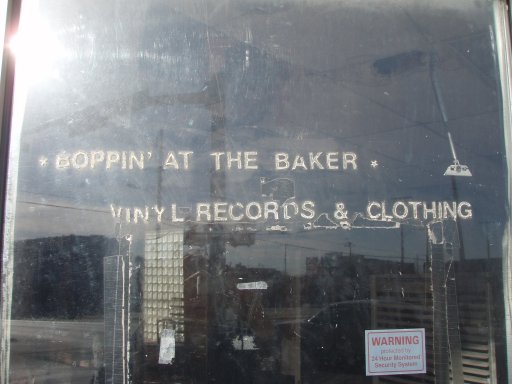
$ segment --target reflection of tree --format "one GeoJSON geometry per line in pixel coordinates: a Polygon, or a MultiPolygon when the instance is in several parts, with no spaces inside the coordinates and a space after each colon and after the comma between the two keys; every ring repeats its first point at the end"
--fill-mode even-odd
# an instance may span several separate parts
{"type": "Polygon", "coordinates": [[[15,294],[12,313],[13,318],[44,318],[75,319],[87,316],[102,316],[103,280],[102,258],[115,248],[115,240],[100,236],[71,236],[36,239],[15,242],[14,289],[15,294]]]}
{"type": "Polygon", "coordinates": [[[360,255],[353,254],[350,258],[340,252],[328,252],[319,258],[315,257],[307,259],[307,269],[303,284],[301,299],[304,304],[308,303],[316,306],[336,302],[350,300],[366,299],[370,297],[370,277],[377,274],[384,274],[401,271],[404,273],[412,273],[415,266],[411,263],[406,263],[402,269],[400,262],[373,259],[360,255]]]}
{"type": "Polygon", "coordinates": [[[221,226],[210,224],[201,224],[189,222],[185,224],[188,226],[184,233],[184,244],[191,245],[206,246],[213,231],[216,231],[216,236],[222,239],[223,243],[229,243],[232,247],[243,246],[248,246],[253,245],[255,241],[256,233],[246,228],[244,228],[240,225],[225,225],[221,226]]]}

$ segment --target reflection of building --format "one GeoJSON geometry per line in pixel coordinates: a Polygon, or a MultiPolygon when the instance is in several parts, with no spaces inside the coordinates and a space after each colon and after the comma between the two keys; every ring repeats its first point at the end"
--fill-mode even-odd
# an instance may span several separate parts
{"type": "Polygon", "coordinates": [[[144,342],[149,343],[156,343],[159,336],[158,332],[167,327],[173,327],[176,331],[176,342],[184,342],[184,308],[183,303],[184,299],[183,278],[183,230],[175,229],[167,232],[157,233],[147,233],[145,241],[145,261],[143,285],[143,291],[144,295],[143,304],[144,332],[144,342]]]}
{"type": "Polygon", "coordinates": [[[499,276],[502,276],[501,259],[476,259],[448,263],[444,266],[454,271],[451,280],[454,289],[451,293],[447,282],[441,289],[447,294],[451,294],[443,304],[445,311],[435,311],[433,284],[434,275],[429,273],[424,275],[412,274],[383,274],[371,276],[371,297],[374,304],[372,310],[372,329],[424,328],[426,332],[427,375],[387,376],[376,378],[375,382],[380,384],[409,383],[435,383],[441,369],[446,369],[452,378],[458,363],[461,377],[459,380],[451,378],[449,382],[480,383],[495,383],[502,382],[506,371],[504,363],[498,359],[504,353],[503,348],[504,330],[496,320],[503,316],[503,303],[499,297],[503,288],[499,276]],[[439,320],[435,318],[443,317],[448,325],[438,329],[439,320]],[[435,339],[445,350],[436,355],[435,339]],[[435,334],[443,333],[443,339],[435,334]]]}
{"type": "Polygon", "coordinates": [[[306,274],[309,275],[314,275],[318,273],[319,269],[319,258],[317,257],[307,257],[306,260],[306,274]]]}

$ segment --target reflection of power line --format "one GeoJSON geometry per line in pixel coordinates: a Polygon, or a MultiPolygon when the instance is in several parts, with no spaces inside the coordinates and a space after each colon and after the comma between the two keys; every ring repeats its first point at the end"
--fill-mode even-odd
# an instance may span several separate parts
{"type": "Polygon", "coordinates": [[[424,28],[422,28],[412,15],[406,9],[401,8],[413,27],[429,46],[433,47],[441,44],[448,48],[460,58],[463,63],[469,64],[470,68],[478,75],[483,84],[492,90],[494,90],[495,84],[485,73],[465,56],[461,54],[461,52],[455,48],[455,44],[465,41],[472,40],[476,40],[483,37],[485,38],[489,35],[486,30],[480,30],[473,33],[469,33],[450,38],[434,40],[430,34],[426,32],[424,28]]]}
{"type": "Polygon", "coordinates": [[[84,211],[94,212],[107,214],[111,214],[112,213],[108,210],[95,209],[91,208],[86,208],[82,206],[78,207],[74,206],[69,206],[56,204],[44,203],[37,202],[24,200],[17,200],[18,203],[28,204],[38,206],[67,209],[73,210],[84,211]]]}
{"type": "Polygon", "coordinates": [[[325,252],[336,252],[339,250],[335,249],[330,249],[314,247],[303,246],[301,245],[290,243],[266,239],[257,239],[257,241],[262,242],[275,244],[280,245],[286,247],[290,247],[308,250],[318,251],[325,252]]]}
{"type": "MultiPolygon", "coordinates": [[[[410,125],[391,128],[389,129],[376,131],[362,134],[358,134],[343,136],[344,139],[360,138],[362,137],[366,138],[369,136],[379,135],[401,130],[416,128],[423,128],[428,130],[437,136],[444,139],[445,136],[429,127],[429,125],[437,123],[436,121],[432,120],[433,121],[418,122],[414,122],[410,125]]],[[[462,121],[475,118],[494,113],[498,113],[499,112],[498,108],[481,112],[473,113],[469,113],[459,117],[451,118],[451,121],[462,121]]],[[[460,145],[456,145],[464,149],[468,150],[460,145]]],[[[481,157],[485,155],[480,154],[481,157]]]]}
{"type": "MultiPolygon", "coordinates": [[[[342,79],[337,81],[342,84],[342,87],[348,90],[354,94],[360,97],[402,119],[413,125],[410,127],[419,127],[423,128],[427,130],[433,134],[442,138],[446,140],[446,136],[445,136],[431,128],[428,122],[421,122],[414,120],[402,113],[395,109],[356,90],[349,86],[342,79]]],[[[462,147],[461,145],[456,145],[461,147],[467,151],[475,155],[485,158],[485,156],[474,152],[474,150],[462,147]]],[[[455,151],[453,143],[450,138],[450,134],[448,137],[452,149],[452,153],[456,152],[455,151]]],[[[380,153],[377,151],[373,151],[379,155],[391,158],[385,153],[380,153]]],[[[493,111],[485,111],[478,114],[486,114],[493,111]]],[[[340,69],[335,69],[328,72],[338,71],[340,69]]],[[[436,100],[438,96],[437,91],[435,93],[436,100]]],[[[310,71],[309,74],[312,72],[313,75],[317,73],[310,71]]],[[[395,158],[394,160],[404,162],[400,160],[395,158]]],[[[468,115],[466,115],[462,118],[467,118],[468,115]]],[[[321,74],[326,71],[324,71],[317,74],[321,74]]],[[[416,165],[414,166],[417,168],[419,167],[416,165]]],[[[346,136],[344,139],[348,139],[346,136]]],[[[392,131],[396,129],[390,130],[392,131]]]]}

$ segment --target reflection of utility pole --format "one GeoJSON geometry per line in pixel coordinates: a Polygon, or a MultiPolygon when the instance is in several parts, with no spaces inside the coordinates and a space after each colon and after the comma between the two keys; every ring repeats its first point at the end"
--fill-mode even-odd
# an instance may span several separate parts
{"type": "Polygon", "coordinates": [[[401,250],[400,257],[400,270],[403,274],[404,262],[404,234],[403,225],[404,224],[400,223],[400,252],[401,250]]]}
{"type": "Polygon", "coordinates": [[[487,256],[488,266],[490,262],[490,244],[489,235],[487,235],[486,238],[486,246],[487,256]]]}
{"type": "Polygon", "coordinates": [[[286,276],[287,270],[287,245],[285,242],[284,247],[284,273],[286,276]]]}
{"type": "Polygon", "coordinates": [[[427,269],[431,262],[430,244],[429,237],[429,231],[428,227],[426,228],[425,229],[425,266],[424,271],[426,271],[426,267],[427,269]]]}
{"type": "Polygon", "coordinates": [[[494,275],[491,263],[491,244],[490,233],[492,229],[491,226],[492,222],[486,221],[481,222],[486,236],[486,250],[487,256],[485,277],[486,275],[486,294],[487,298],[486,302],[488,329],[488,340],[490,353],[489,354],[489,368],[491,373],[491,377],[496,377],[495,342],[495,337],[493,309],[494,309],[493,279],[494,275]]]}
{"type": "Polygon", "coordinates": [[[437,244],[431,243],[432,260],[431,269],[432,294],[433,298],[433,337],[434,359],[434,366],[436,383],[445,384],[449,384],[450,348],[448,335],[447,302],[447,294],[445,286],[445,276],[446,272],[444,260],[446,250],[444,244],[437,244]]]}
{"type": "MultiPolygon", "coordinates": [[[[225,300],[223,275],[225,268],[225,243],[224,228],[221,224],[209,223],[206,241],[208,262],[207,267],[208,274],[207,283],[206,320],[206,359],[205,364],[206,372],[195,372],[199,377],[208,376],[208,382],[218,380],[217,376],[222,375],[216,363],[217,357],[217,350],[226,336],[220,333],[225,307],[225,300]]],[[[210,131],[210,144],[212,152],[225,152],[225,126],[226,122],[224,92],[225,86],[223,73],[213,73],[205,87],[201,91],[186,94],[166,95],[151,97],[148,102],[172,105],[176,104],[193,105],[199,105],[208,109],[210,113],[211,124],[210,131]]],[[[212,201],[224,201],[226,177],[224,170],[217,170],[212,166],[210,173],[210,197],[212,201]]]]}
{"type": "Polygon", "coordinates": [[[491,221],[481,221],[478,223],[482,224],[482,227],[484,232],[486,236],[486,253],[488,262],[488,266],[490,265],[491,253],[491,241],[490,234],[493,229],[493,225],[497,224],[491,221]]]}
{"type": "MultiPolygon", "coordinates": [[[[225,251],[224,228],[221,224],[211,224],[208,236],[208,277],[207,326],[207,372],[210,382],[217,381],[219,375],[222,376],[216,363],[219,345],[222,345],[225,335],[221,333],[223,314],[225,310],[225,299],[223,274],[225,269],[225,251]]],[[[206,100],[205,104],[209,109],[211,117],[211,125],[210,144],[212,152],[220,152],[225,151],[225,126],[226,120],[225,113],[224,90],[225,86],[223,74],[214,73],[203,92],[203,96],[206,100]]],[[[214,201],[224,201],[226,177],[224,170],[216,170],[212,164],[210,182],[210,198],[214,201]]]]}
{"type": "Polygon", "coordinates": [[[352,256],[352,244],[354,244],[350,241],[349,241],[345,243],[345,247],[346,245],[349,249],[349,258],[353,257],[352,256]]]}
{"type": "MultiPolygon", "coordinates": [[[[462,353],[459,326],[460,322],[458,308],[456,282],[453,268],[446,269],[445,263],[454,259],[452,250],[447,249],[447,243],[432,245],[432,276],[434,315],[434,347],[436,379],[439,371],[439,383],[449,383],[449,363],[451,367],[451,374],[454,382],[463,382],[462,353]]],[[[459,200],[456,179],[457,176],[472,176],[467,166],[460,165],[457,158],[451,134],[448,125],[448,119],[444,104],[437,71],[437,65],[438,59],[436,54],[432,52],[429,63],[430,77],[436,103],[442,117],[443,124],[447,134],[453,159],[453,165],[449,166],[444,175],[450,176],[453,198],[458,204],[459,200]]],[[[460,221],[457,216],[455,220],[459,239],[459,260],[463,261],[465,257],[463,235],[460,221]]]]}
{"type": "MultiPolygon", "coordinates": [[[[405,259],[404,240],[404,225],[401,221],[399,224],[400,232],[400,272],[404,273],[403,272],[405,259]]],[[[401,200],[406,200],[411,198],[411,196],[402,196],[398,197],[395,197],[391,200],[395,202],[401,200]]]]}

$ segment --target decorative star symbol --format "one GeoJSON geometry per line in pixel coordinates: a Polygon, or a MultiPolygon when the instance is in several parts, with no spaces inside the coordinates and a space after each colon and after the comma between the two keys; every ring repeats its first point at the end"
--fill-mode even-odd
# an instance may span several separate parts
{"type": "Polygon", "coordinates": [[[46,167],[48,164],[48,158],[44,157],[42,157],[39,159],[39,163],[41,167],[46,167]]]}
{"type": "Polygon", "coordinates": [[[374,168],[378,167],[378,165],[379,165],[377,160],[372,160],[371,163],[371,167],[374,168]]]}

